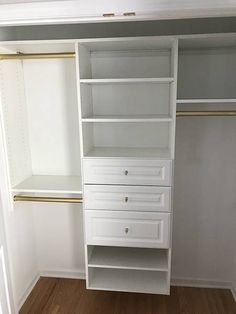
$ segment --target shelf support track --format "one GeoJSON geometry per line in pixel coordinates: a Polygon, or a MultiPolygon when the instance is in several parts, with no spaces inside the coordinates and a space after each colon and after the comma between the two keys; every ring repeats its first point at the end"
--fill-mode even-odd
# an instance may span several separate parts
{"type": "Polygon", "coordinates": [[[47,202],[64,203],[83,203],[83,198],[81,197],[77,198],[61,197],[39,197],[23,195],[15,195],[13,198],[14,201],[34,202],[47,202]]]}
{"type": "Polygon", "coordinates": [[[236,111],[229,110],[227,111],[218,111],[214,110],[216,111],[177,111],[176,114],[177,117],[202,117],[219,116],[223,116],[232,117],[236,116],[236,111]]]}

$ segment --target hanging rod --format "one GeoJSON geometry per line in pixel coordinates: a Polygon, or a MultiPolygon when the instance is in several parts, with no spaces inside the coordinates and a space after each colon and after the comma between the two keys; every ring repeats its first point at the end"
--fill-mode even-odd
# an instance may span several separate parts
{"type": "Polygon", "coordinates": [[[177,117],[186,117],[193,116],[197,117],[204,116],[236,116],[236,111],[218,111],[214,110],[216,111],[177,111],[176,114],[177,117]]]}
{"type": "Polygon", "coordinates": [[[15,195],[13,198],[14,201],[20,201],[37,202],[48,202],[65,203],[81,203],[83,202],[83,198],[75,198],[57,197],[38,197],[23,195],[15,195]]]}
{"type": "Polygon", "coordinates": [[[0,60],[8,60],[21,59],[19,60],[28,59],[44,59],[63,58],[73,58],[75,57],[75,53],[73,52],[52,53],[19,53],[21,52],[14,54],[0,54],[0,60]]]}

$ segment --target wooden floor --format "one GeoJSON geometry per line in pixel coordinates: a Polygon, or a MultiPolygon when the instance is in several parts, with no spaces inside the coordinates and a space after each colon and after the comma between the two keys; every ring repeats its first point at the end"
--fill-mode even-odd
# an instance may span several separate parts
{"type": "Polygon", "coordinates": [[[233,299],[231,292],[229,290],[219,289],[192,288],[174,287],[171,288],[171,296],[164,296],[156,295],[118,292],[96,291],[86,290],[84,280],[47,278],[41,278],[38,282],[30,295],[21,309],[20,314],[41,314],[45,313],[58,314],[71,314],[75,313],[80,314],[179,314],[236,314],[236,304],[233,299]]]}

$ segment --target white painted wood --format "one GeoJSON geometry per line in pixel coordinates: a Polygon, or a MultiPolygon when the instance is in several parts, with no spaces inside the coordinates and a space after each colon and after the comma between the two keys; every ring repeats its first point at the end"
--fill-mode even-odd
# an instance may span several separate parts
{"type": "Polygon", "coordinates": [[[122,159],[94,159],[84,158],[84,183],[89,184],[115,184],[138,185],[155,185],[170,186],[172,177],[171,161],[167,160],[154,160],[122,159]]]}
{"type": "Polygon", "coordinates": [[[113,269],[93,268],[89,268],[89,272],[90,280],[88,286],[89,289],[106,290],[118,291],[137,292],[145,293],[164,294],[169,294],[169,288],[167,285],[166,276],[166,272],[158,272],[139,270],[129,270],[113,269]]]}
{"type": "Polygon", "coordinates": [[[86,155],[86,157],[91,158],[105,158],[103,159],[112,158],[139,158],[143,159],[144,158],[151,159],[155,158],[162,159],[169,159],[171,158],[171,154],[169,148],[153,148],[147,147],[143,148],[117,147],[93,147],[86,155]]]}
{"type": "Polygon", "coordinates": [[[5,61],[0,63],[0,78],[1,102],[3,117],[3,125],[5,136],[7,155],[10,173],[10,180],[12,185],[17,184],[32,174],[29,137],[27,115],[26,100],[24,86],[24,82],[23,69],[21,61],[14,60],[12,61],[5,61]]]}
{"type": "Polygon", "coordinates": [[[129,269],[143,270],[158,271],[168,271],[168,250],[160,249],[129,248],[123,247],[114,247],[94,246],[92,249],[92,253],[88,261],[88,267],[106,268],[129,269]]]}
{"type": "Polygon", "coordinates": [[[179,104],[215,104],[219,103],[221,104],[232,103],[236,103],[236,99],[178,99],[177,102],[179,104]]]}
{"type": "Polygon", "coordinates": [[[4,253],[4,249],[2,243],[0,245],[0,313],[3,314],[11,314],[12,312],[10,303],[10,299],[8,285],[8,276],[6,272],[6,267],[4,253]]]}
{"type": "Polygon", "coordinates": [[[170,214],[166,213],[152,213],[111,211],[102,211],[86,210],[85,215],[86,241],[87,245],[106,245],[117,246],[138,247],[161,248],[169,248],[170,232],[170,214]]]}
{"type": "Polygon", "coordinates": [[[151,20],[160,19],[172,19],[221,16],[236,16],[235,2],[233,0],[225,1],[224,0],[190,1],[185,0],[164,2],[160,0],[143,1],[139,0],[128,2],[124,0],[108,1],[91,0],[84,2],[80,2],[75,0],[67,1],[48,1],[40,3],[37,2],[29,3],[1,4],[1,8],[0,21],[1,25],[30,25],[34,24],[38,25],[51,24],[81,23],[102,22],[129,21],[151,20]],[[124,12],[136,12],[136,16],[123,16],[124,12]],[[103,13],[108,13],[112,12],[116,15],[113,17],[103,17],[103,13]]]}
{"type": "Polygon", "coordinates": [[[172,120],[172,118],[170,116],[166,115],[146,115],[139,116],[141,115],[136,115],[130,116],[132,115],[122,116],[107,116],[103,115],[105,116],[89,116],[85,118],[82,118],[82,121],[85,122],[171,122],[172,120]]]}
{"type": "Polygon", "coordinates": [[[118,84],[122,84],[124,83],[129,84],[148,83],[169,83],[173,82],[173,78],[171,77],[167,77],[165,78],[133,78],[109,79],[80,79],[80,83],[85,84],[114,84],[114,83],[118,84]]]}
{"type": "Polygon", "coordinates": [[[170,204],[171,194],[171,188],[165,187],[158,187],[136,186],[119,186],[97,185],[84,185],[84,209],[89,209],[94,210],[98,209],[111,210],[121,210],[130,211],[157,212],[155,211],[164,212],[170,212],[171,210],[170,204]]]}
{"type": "Polygon", "coordinates": [[[21,192],[38,193],[63,193],[78,194],[82,193],[82,186],[81,177],[77,176],[45,176],[33,175],[17,185],[12,188],[12,192],[17,192],[17,193],[21,192]]]}

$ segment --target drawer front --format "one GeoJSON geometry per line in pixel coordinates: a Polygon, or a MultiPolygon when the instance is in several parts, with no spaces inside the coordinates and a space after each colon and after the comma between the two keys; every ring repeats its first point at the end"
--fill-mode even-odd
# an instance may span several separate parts
{"type": "Polygon", "coordinates": [[[160,187],[138,186],[126,186],[92,185],[84,185],[84,208],[86,209],[97,210],[101,209],[108,210],[143,211],[154,212],[159,211],[163,212],[167,212],[171,211],[170,199],[171,199],[171,187],[160,187]]]}
{"type": "Polygon", "coordinates": [[[116,184],[139,185],[155,185],[170,186],[171,184],[172,173],[171,168],[171,160],[133,160],[129,159],[125,160],[97,159],[86,159],[86,157],[83,161],[84,176],[84,180],[85,184],[116,184]]]}
{"type": "Polygon", "coordinates": [[[129,212],[107,211],[100,211],[86,210],[85,215],[86,241],[87,245],[100,245],[123,246],[138,247],[161,248],[169,248],[170,230],[170,213],[151,213],[129,212]]]}

